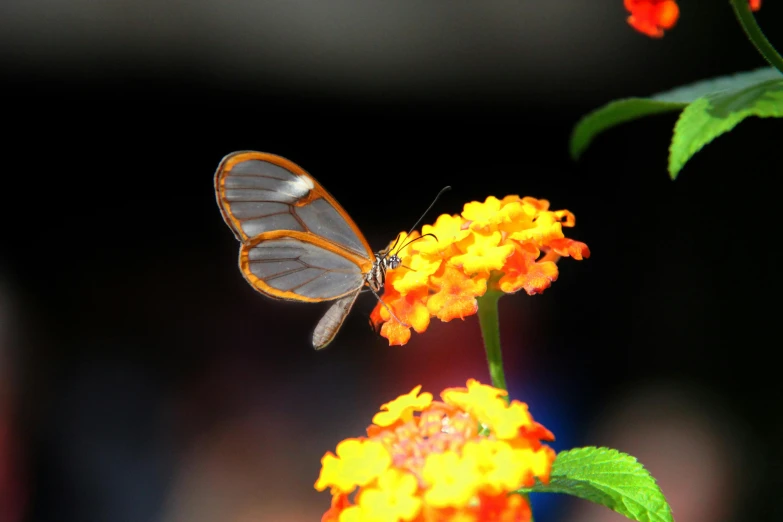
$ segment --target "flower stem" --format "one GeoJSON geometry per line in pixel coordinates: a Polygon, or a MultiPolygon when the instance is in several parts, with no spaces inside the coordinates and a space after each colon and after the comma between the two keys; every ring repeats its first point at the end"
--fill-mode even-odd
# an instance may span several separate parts
{"type": "Polygon", "coordinates": [[[493,288],[493,278],[489,278],[487,291],[484,295],[478,298],[478,317],[485,347],[490,374],[493,386],[500,389],[507,390],[504,373],[500,340],[498,309],[498,301],[504,293],[493,288]]]}
{"type": "Polygon", "coordinates": [[[757,23],[750,9],[748,0],[730,0],[736,16],[747,36],[767,62],[783,74],[783,58],[772,45],[766,37],[757,23]]]}

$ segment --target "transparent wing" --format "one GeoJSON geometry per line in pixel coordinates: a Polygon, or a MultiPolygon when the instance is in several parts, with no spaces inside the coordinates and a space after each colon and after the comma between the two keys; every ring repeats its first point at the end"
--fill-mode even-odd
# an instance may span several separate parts
{"type": "Polygon", "coordinates": [[[248,151],[229,154],[221,162],[215,175],[215,185],[217,201],[226,222],[240,241],[246,242],[262,233],[275,230],[309,232],[362,256],[372,259],[372,251],[355,224],[333,197],[299,166],[284,158],[271,154],[248,151]]]}
{"type": "Polygon", "coordinates": [[[324,315],[319,321],[313,333],[312,343],[314,348],[318,350],[325,348],[334,338],[344,322],[359,294],[358,290],[353,293],[339,299],[332,304],[324,315]]]}
{"type": "Polygon", "coordinates": [[[314,243],[317,239],[303,233],[279,231],[257,237],[242,246],[240,252],[240,269],[249,283],[262,293],[278,298],[314,302],[336,299],[356,292],[364,286],[364,268],[357,263],[363,259],[351,259],[328,248],[314,243]]]}

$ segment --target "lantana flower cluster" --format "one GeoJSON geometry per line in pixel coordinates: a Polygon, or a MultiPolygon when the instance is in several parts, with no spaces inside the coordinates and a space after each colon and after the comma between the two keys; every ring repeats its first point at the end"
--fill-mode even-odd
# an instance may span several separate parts
{"type": "Polygon", "coordinates": [[[507,392],[470,379],[465,388],[448,388],[440,394],[442,401],[434,401],[431,393],[420,393],[421,385],[381,407],[381,411],[375,415],[365,437],[347,439],[337,445],[335,454],[327,452],[322,459],[322,469],[314,487],[319,491],[329,489],[332,495],[331,508],[323,515],[322,522],[451,522],[476,522],[490,520],[509,522],[527,522],[532,518],[526,497],[511,492],[534,485],[536,478],[547,484],[555,452],[541,441],[555,440],[551,432],[533,420],[525,403],[506,400],[507,392]]]}
{"type": "Polygon", "coordinates": [[[490,195],[483,203],[475,201],[466,204],[460,215],[440,215],[433,225],[424,225],[420,234],[414,231],[409,237],[403,232],[394,244],[405,245],[397,254],[402,258],[402,266],[388,272],[382,298],[385,304],[379,303],[370,315],[371,322],[392,345],[403,345],[409,341],[411,328],[420,333],[426,330],[432,317],[447,321],[472,315],[478,311],[477,297],[486,294],[491,275],[492,289],[512,294],[522,289],[531,295],[543,292],[558,276],[557,260],[562,256],[580,260],[591,255],[586,244],[564,237],[563,227],[574,227],[576,217],[567,210],[550,211],[548,200],[510,195],[500,199],[490,195]],[[393,317],[386,305],[395,313],[393,317]]]}
{"type": "MultiPolygon", "coordinates": [[[[630,25],[638,31],[648,36],[655,38],[659,38],[664,35],[664,31],[673,28],[679,17],[679,6],[675,0],[624,0],[624,5],[626,9],[630,14],[627,20],[630,25]]],[[[749,6],[752,11],[758,11],[761,7],[761,0],[749,0],[749,6]]]]}

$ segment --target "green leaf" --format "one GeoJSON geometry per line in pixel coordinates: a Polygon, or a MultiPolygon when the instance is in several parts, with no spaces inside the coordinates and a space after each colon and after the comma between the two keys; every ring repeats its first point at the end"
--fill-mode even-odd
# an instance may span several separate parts
{"type": "Polygon", "coordinates": [[[673,522],[670,508],[654,479],[649,473],[634,457],[609,448],[585,447],[559,453],[553,465],[549,485],[538,483],[532,487],[519,490],[521,494],[545,492],[568,494],[603,505],[633,520],[643,522],[673,522]]]}
{"type": "Polygon", "coordinates": [[[690,103],[703,96],[721,91],[736,90],[755,85],[768,80],[781,79],[781,73],[773,67],[765,67],[759,69],[700,81],[653,95],[652,100],[671,102],[690,103]]]}
{"type": "Polygon", "coordinates": [[[635,97],[613,101],[593,111],[585,116],[575,125],[570,142],[570,153],[573,159],[577,160],[599,133],[622,123],[650,115],[684,109],[688,104],[708,95],[715,94],[722,91],[735,91],[753,87],[764,82],[781,79],[781,74],[774,68],[766,67],[760,69],[701,81],[654,95],[648,98],[635,97]]]}
{"type": "Polygon", "coordinates": [[[581,118],[574,128],[570,142],[570,153],[573,159],[577,160],[598,134],[612,127],[644,116],[683,109],[687,104],[680,102],[671,102],[641,98],[627,98],[611,102],[581,118]]]}
{"type": "Polygon", "coordinates": [[[670,146],[669,163],[670,178],[675,179],[687,161],[704,146],[719,136],[733,129],[736,125],[749,116],[764,117],[783,117],[783,78],[779,73],[777,78],[742,88],[723,91],[706,95],[689,104],[681,114],[675,126],[673,139],[670,146]]]}

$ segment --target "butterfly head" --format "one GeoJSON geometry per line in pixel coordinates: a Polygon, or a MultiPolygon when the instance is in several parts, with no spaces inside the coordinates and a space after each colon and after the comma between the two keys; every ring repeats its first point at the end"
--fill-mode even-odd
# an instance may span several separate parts
{"type": "Polygon", "coordinates": [[[366,282],[375,292],[379,292],[383,287],[385,283],[387,270],[392,270],[398,268],[402,263],[401,258],[396,254],[390,254],[384,251],[376,253],[372,268],[366,275],[366,282]]]}
{"type": "Polygon", "coordinates": [[[402,263],[401,258],[397,254],[393,254],[383,257],[382,262],[385,266],[385,270],[390,270],[398,268],[402,263]]]}

